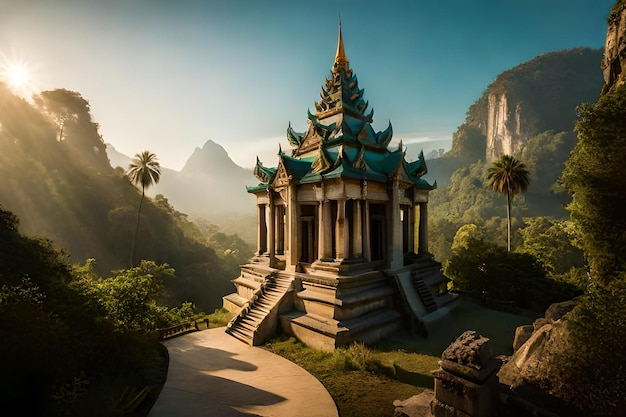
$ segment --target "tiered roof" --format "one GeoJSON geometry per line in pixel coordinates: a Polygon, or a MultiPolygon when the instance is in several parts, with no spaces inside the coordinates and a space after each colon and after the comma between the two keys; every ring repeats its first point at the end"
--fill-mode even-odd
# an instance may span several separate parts
{"type": "Polygon", "coordinates": [[[393,133],[391,122],[384,131],[376,132],[372,127],[373,110],[368,111],[368,102],[363,99],[364,89],[359,89],[357,77],[350,68],[344,48],[340,25],[337,50],[330,76],[322,87],[321,101],[315,103],[316,113],[307,112],[309,127],[307,131],[302,133],[296,132],[289,123],[287,130],[287,139],[292,147],[291,156],[279,150],[279,164],[277,168],[265,168],[258,159],[254,172],[261,183],[254,187],[248,187],[248,192],[284,184],[287,178],[291,184],[317,183],[321,181],[338,178],[358,179],[384,182],[398,176],[405,181],[412,182],[417,188],[430,190],[434,187],[421,178],[427,171],[423,152],[415,162],[406,162],[401,141],[397,149],[392,151],[388,149],[393,133]]]}

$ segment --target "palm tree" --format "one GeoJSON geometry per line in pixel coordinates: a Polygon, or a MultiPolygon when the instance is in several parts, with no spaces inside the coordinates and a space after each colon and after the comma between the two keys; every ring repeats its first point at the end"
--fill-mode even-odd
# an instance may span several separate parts
{"type": "Polygon", "coordinates": [[[161,171],[160,165],[155,154],[146,150],[139,154],[135,155],[130,164],[126,174],[135,186],[141,186],[142,193],[137,215],[136,226],[131,248],[130,263],[131,268],[134,266],[135,250],[139,228],[141,211],[145,193],[145,189],[159,182],[161,171]]]}
{"type": "Polygon", "coordinates": [[[494,161],[492,166],[488,169],[488,183],[494,192],[505,194],[507,205],[507,212],[508,240],[507,248],[510,253],[511,249],[511,200],[515,195],[526,191],[530,183],[529,172],[524,163],[510,155],[502,155],[498,160],[494,161]]]}

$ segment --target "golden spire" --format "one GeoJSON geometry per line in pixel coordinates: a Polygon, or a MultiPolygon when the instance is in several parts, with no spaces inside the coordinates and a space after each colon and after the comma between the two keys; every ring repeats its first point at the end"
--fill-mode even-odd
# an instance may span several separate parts
{"type": "Polygon", "coordinates": [[[334,66],[334,68],[339,69],[348,69],[349,63],[345,53],[342,36],[341,19],[340,17],[339,24],[338,42],[334,66]]]}

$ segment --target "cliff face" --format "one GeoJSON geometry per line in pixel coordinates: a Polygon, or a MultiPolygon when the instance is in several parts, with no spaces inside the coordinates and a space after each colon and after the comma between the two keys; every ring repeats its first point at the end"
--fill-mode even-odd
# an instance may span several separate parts
{"type": "Polygon", "coordinates": [[[503,154],[511,154],[520,149],[524,142],[526,136],[522,130],[522,124],[521,119],[522,107],[520,103],[511,103],[512,110],[509,104],[509,100],[506,93],[497,94],[491,92],[488,96],[488,106],[486,126],[486,156],[487,160],[492,160],[496,159],[503,154]]]}
{"type": "Polygon", "coordinates": [[[476,131],[484,137],[485,152],[481,158],[491,162],[504,154],[513,154],[520,150],[529,139],[545,131],[562,132],[572,132],[577,117],[575,108],[581,103],[595,101],[602,87],[602,72],[598,65],[602,58],[602,51],[597,49],[583,48],[553,52],[541,55],[500,74],[468,111],[466,121],[454,135],[450,155],[463,156],[472,152],[469,148],[476,148],[476,131]]]}
{"type": "Polygon", "coordinates": [[[604,85],[601,93],[607,92],[613,85],[623,85],[626,81],[626,73],[624,69],[626,65],[626,0],[618,0],[616,4],[611,10],[608,20],[608,26],[605,44],[605,50],[601,65],[604,78],[604,85]]]}

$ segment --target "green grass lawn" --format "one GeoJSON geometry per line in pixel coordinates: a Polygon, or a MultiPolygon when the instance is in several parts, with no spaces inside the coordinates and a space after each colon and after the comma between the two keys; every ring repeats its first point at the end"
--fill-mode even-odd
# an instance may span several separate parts
{"type": "Polygon", "coordinates": [[[457,307],[453,310],[448,318],[432,332],[425,337],[419,336],[412,336],[408,332],[400,333],[379,344],[377,348],[388,350],[401,349],[435,356],[439,357],[443,351],[460,335],[467,330],[474,330],[483,336],[489,338],[491,347],[494,355],[504,354],[508,355],[512,354],[512,345],[516,327],[523,325],[532,324],[538,315],[527,312],[521,312],[517,315],[484,307],[480,301],[466,296],[461,296],[457,307]]]}
{"type": "Polygon", "coordinates": [[[356,344],[327,353],[308,348],[293,338],[278,337],[263,347],[282,356],[301,366],[321,381],[327,389],[337,405],[341,417],[392,417],[394,412],[393,400],[404,400],[434,386],[431,371],[436,370],[442,351],[465,330],[475,330],[491,340],[491,346],[495,355],[512,353],[512,345],[515,327],[525,324],[531,324],[536,316],[513,314],[485,308],[480,302],[463,296],[458,306],[437,329],[426,337],[414,335],[404,331],[374,346],[366,347],[361,344],[356,344]]]}

